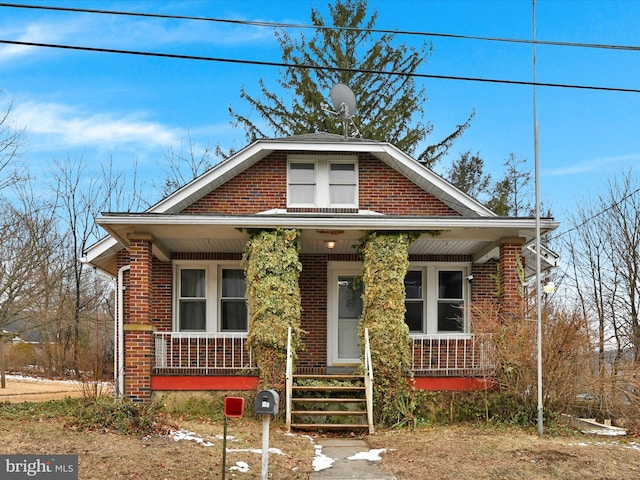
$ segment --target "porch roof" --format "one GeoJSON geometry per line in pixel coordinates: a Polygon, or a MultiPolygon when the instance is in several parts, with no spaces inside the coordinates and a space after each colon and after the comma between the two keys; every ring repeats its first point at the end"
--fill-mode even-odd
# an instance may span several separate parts
{"type": "MultiPolygon", "coordinates": [[[[494,217],[451,217],[386,216],[371,212],[355,214],[299,214],[269,212],[258,215],[200,215],[137,213],[105,213],[95,221],[110,234],[108,238],[94,245],[86,261],[115,276],[115,255],[119,249],[129,246],[130,239],[143,235],[153,239],[154,255],[163,260],[170,260],[172,252],[242,252],[249,235],[248,230],[267,228],[298,228],[301,232],[301,252],[309,254],[347,254],[355,252],[354,247],[368,231],[406,231],[421,232],[420,236],[410,247],[410,254],[441,255],[466,255],[474,262],[482,263],[499,255],[499,241],[503,238],[519,237],[526,243],[535,241],[535,218],[494,217]],[[325,241],[335,241],[335,248],[328,250],[325,241]]],[[[557,227],[558,223],[550,219],[541,219],[541,231],[543,235],[557,227]]],[[[550,265],[555,263],[555,257],[547,257],[550,265]]],[[[535,253],[525,248],[522,253],[531,255],[535,253]]]]}

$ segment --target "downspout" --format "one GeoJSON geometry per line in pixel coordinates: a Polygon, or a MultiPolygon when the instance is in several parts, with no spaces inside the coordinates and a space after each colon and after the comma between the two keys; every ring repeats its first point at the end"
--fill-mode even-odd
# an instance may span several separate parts
{"type": "Polygon", "coordinates": [[[117,306],[115,331],[117,348],[117,355],[114,361],[114,383],[117,383],[116,390],[116,396],[120,398],[124,397],[124,309],[124,272],[130,269],[130,265],[125,265],[118,270],[117,289],[117,306]]]}

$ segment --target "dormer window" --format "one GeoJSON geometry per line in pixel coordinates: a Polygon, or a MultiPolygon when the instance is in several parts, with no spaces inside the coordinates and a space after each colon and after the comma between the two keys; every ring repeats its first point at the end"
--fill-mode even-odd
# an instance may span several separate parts
{"type": "Polygon", "coordinates": [[[356,157],[338,156],[333,156],[321,158],[305,156],[290,156],[288,161],[287,182],[288,187],[287,196],[287,206],[295,208],[358,208],[358,176],[357,161],[356,157]]]}

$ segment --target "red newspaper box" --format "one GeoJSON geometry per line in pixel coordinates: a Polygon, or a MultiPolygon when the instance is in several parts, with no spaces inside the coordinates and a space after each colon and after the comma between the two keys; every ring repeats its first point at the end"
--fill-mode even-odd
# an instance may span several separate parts
{"type": "Polygon", "coordinates": [[[242,417],[244,408],[244,398],[240,397],[226,397],[224,404],[224,413],[225,417],[232,417],[237,418],[242,417]]]}

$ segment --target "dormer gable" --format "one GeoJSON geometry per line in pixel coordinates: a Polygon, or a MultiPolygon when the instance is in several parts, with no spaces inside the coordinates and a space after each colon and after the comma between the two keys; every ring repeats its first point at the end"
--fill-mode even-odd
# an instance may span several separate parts
{"type": "Polygon", "coordinates": [[[256,214],[267,211],[277,211],[281,213],[375,213],[389,215],[471,216],[495,216],[491,211],[395,147],[387,143],[355,139],[329,134],[311,134],[283,139],[259,140],[211,169],[150,209],[150,213],[227,214],[256,214]]]}

